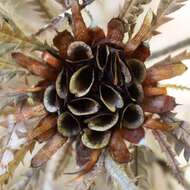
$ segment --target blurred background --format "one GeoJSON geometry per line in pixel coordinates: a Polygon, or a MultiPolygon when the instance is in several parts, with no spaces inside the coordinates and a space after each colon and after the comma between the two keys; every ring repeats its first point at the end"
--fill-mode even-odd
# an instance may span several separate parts
{"type": "MultiPolygon", "coordinates": [[[[161,34],[156,36],[149,42],[152,54],[151,58],[147,61],[147,65],[150,65],[165,57],[169,55],[174,55],[185,50],[190,50],[190,0],[185,2],[186,5],[171,15],[174,19],[168,23],[160,27],[159,30],[161,34]]],[[[46,25],[52,17],[61,14],[63,10],[61,5],[53,0],[48,0],[52,5],[51,8],[47,9],[46,13],[44,13],[43,8],[31,0],[25,1],[22,0],[14,2],[16,3],[12,5],[11,13],[13,17],[16,15],[15,19],[22,23],[22,28],[29,34],[37,32],[40,28],[46,25]]],[[[120,11],[123,4],[124,0],[97,0],[87,7],[86,11],[83,11],[83,14],[87,22],[92,25],[98,25],[106,30],[106,26],[110,18],[118,16],[119,11],[120,11]]],[[[170,94],[176,98],[178,105],[175,110],[177,113],[179,118],[190,122],[190,91],[186,90],[180,91],[181,90],[168,89],[169,94],[170,94]]],[[[189,69],[183,76],[177,77],[171,80],[163,81],[163,84],[176,84],[184,86],[190,88],[190,60],[185,60],[184,62],[189,69]]],[[[168,190],[168,182],[163,178],[164,174],[158,169],[160,168],[155,168],[154,186],[152,190],[168,190]]],[[[59,190],[70,189],[63,187],[63,180],[62,178],[52,185],[52,179],[50,174],[46,174],[46,180],[44,184],[42,190],[50,190],[54,189],[59,190]]],[[[174,185],[172,190],[184,190],[171,176],[171,183],[174,185]]],[[[151,9],[155,10],[156,7],[159,1],[154,0],[144,9],[146,10],[151,9]]],[[[186,178],[190,181],[190,169],[186,168],[186,178]]],[[[150,140],[146,142],[151,143],[150,146],[157,150],[157,145],[150,140]]],[[[21,165],[17,171],[17,174],[21,175],[23,171],[21,165]]],[[[182,169],[186,163],[181,157],[180,161],[182,169]]],[[[105,189],[103,186],[103,182],[100,182],[101,186],[101,189],[105,189]]],[[[7,4],[12,2],[14,1],[7,0],[7,4]]],[[[143,18],[143,13],[139,21],[143,18]]],[[[50,167],[48,171],[51,171],[51,164],[50,167]]],[[[0,0],[0,3],[4,1],[4,0],[0,0]]],[[[45,3],[47,0],[44,0],[45,3]]],[[[10,4],[9,7],[10,10],[10,4]]]]}

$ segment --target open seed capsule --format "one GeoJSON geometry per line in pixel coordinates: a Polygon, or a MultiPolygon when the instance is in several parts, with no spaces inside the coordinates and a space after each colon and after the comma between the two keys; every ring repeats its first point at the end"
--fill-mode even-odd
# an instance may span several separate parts
{"type": "Polygon", "coordinates": [[[124,79],[125,84],[129,84],[131,82],[132,78],[129,70],[125,63],[119,58],[119,57],[118,55],[118,59],[121,71],[122,75],[124,79]]]}
{"type": "Polygon", "coordinates": [[[142,102],[143,98],[144,98],[144,94],[143,90],[142,85],[136,82],[133,82],[127,89],[130,97],[131,99],[138,102],[142,102]]]}
{"type": "Polygon", "coordinates": [[[100,86],[100,98],[105,105],[110,111],[114,112],[117,110],[115,109],[122,108],[124,105],[124,103],[122,98],[120,94],[115,89],[108,85],[104,84],[100,86]]]}
{"type": "Polygon", "coordinates": [[[45,89],[44,96],[43,100],[44,106],[45,107],[47,111],[52,113],[57,111],[56,100],[56,90],[54,85],[49,86],[46,90],[45,89]]]}
{"type": "Polygon", "coordinates": [[[93,58],[93,56],[91,48],[85,43],[81,41],[74,41],[76,42],[72,42],[69,46],[67,51],[67,55],[69,59],[69,60],[74,61],[78,61],[76,62],[89,59],[93,58]]]}
{"type": "Polygon", "coordinates": [[[78,98],[78,99],[71,101],[68,106],[69,110],[75,115],[80,116],[93,114],[97,112],[98,112],[98,111],[100,107],[99,103],[94,100],[90,98],[78,98]]]}
{"type": "Polygon", "coordinates": [[[84,131],[86,132],[82,135],[82,139],[81,139],[83,144],[87,147],[91,149],[99,149],[103,148],[108,145],[111,135],[112,134],[108,131],[104,132],[90,131],[84,131]]]}
{"type": "Polygon", "coordinates": [[[66,98],[68,91],[68,87],[67,80],[68,76],[67,75],[67,71],[66,73],[63,69],[60,74],[58,76],[56,82],[56,91],[58,96],[63,99],[66,98]]]}
{"type": "Polygon", "coordinates": [[[103,113],[105,114],[100,114],[91,118],[90,118],[86,120],[85,119],[85,123],[87,123],[89,128],[92,130],[97,131],[105,131],[115,126],[118,121],[119,117],[119,114],[117,113],[113,114],[109,113],[103,113]]]}
{"type": "Polygon", "coordinates": [[[96,59],[97,65],[100,70],[104,70],[105,66],[106,67],[108,60],[109,53],[109,49],[107,45],[101,45],[103,46],[99,45],[101,46],[97,46],[97,50],[96,59]]]}
{"type": "Polygon", "coordinates": [[[144,114],[142,109],[139,105],[135,104],[129,104],[124,110],[122,116],[121,123],[121,127],[126,127],[130,129],[135,129],[139,127],[143,124],[144,120],[144,114]]]}
{"type": "Polygon", "coordinates": [[[57,123],[58,130],[63,136],[67,137],[71,137],[76,135],[80,133],[81,130],[80,125],[78,121],[72,114],[68,112],[66,112],[62,113],[58,118],[57,123]]]}
{"type": "Polygon", "coordinates": [[[94,82],[94,69],[89,66],[84,66],[75,72],[72,76],[70,80],[69,87],[69,89],[71,93],[76,95],[77,97],[81,97],[87,94],[90,90],[94,82]]]}
{"type": "Polygon", "coordinates": [[[140,83],[143,82],[146,76],[146,69],[144,63],[139,60],[135,59],[131,59],[127,61],[128,66],[130,67],[133,74],[134,79],[138,82],[140,83]]]}

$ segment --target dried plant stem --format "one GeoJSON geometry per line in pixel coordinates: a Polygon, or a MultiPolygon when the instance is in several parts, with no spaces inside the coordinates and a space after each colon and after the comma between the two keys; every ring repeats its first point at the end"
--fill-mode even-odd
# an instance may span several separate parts
{"type": "Polygon", "coordinates": [[[108,173],[116,182],[122,190],[138,190],[137,186],[135,186],[133,180],[128,177],[127,175],[117,163],[108,155],[107,155],[105,159],[105,167],[108,173]]]}

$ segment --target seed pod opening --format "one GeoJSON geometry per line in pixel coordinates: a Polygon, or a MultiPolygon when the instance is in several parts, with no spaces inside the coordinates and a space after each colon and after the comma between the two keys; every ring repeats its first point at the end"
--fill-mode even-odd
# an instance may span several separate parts
{"type": "Polygon", "coordinates": [[[85,119],[85,123],[87,123],[89,128],[92,130],[97,131],[105,131],[113,127],[117,124],[119,118],[119,114],[118,113],[114,114],[108,113],[102,113],[104,114],[100,114],[86,120],[85,119]]]}
{"type": "Polygon", "coordinates": [[[75,72],[72,76],[70,80],[69,87],[70,92],[76,96],[79,97],[81,97],[87,94],[90,90],[93,84],[94,80],[94,71],[92,67],[88,66],[84,66],[75,72]]]}
{"type": "Polygon", "coordinates": [[[44,106],[45,107],[47,111],[52,113],[57,111],[56,100],[56,90],[54,85],[49,86],[46,90],[45,89],[44,96],[43,100],[44,106]]]}
{"type": "Polygon", "coordinates": [[[124,77],[124,82],[127,84],[129,84],[132,80],[131,74],[128,68],[124,62],[119,58],[119,57],[118,55],[118,59],[121,71],[122,75],[123,79],[124,77]]]}
{"type": "Polygon", "coordinates": [[[135,104],[129,104],[124,110],[122,115],[121,126],[121,127],[125,127],[131,129],[135,129],[139,127],[143,124],[144,120],[144,114],[142,109],[139,105],[135,104]]]}
{"type": "Polygon", "coordinates": [[[117,110],[115,109],[122,108],[124,105],[124,103],[122,98],[119,92],[118,93],[115,89],[108,85],[104,84],[100,86],[100,98],[104,104],[111,112],[115,112],[117,110]]]}
{"type": "Polygon", "coordinates": [[[107,45],[98,45],[97,48],[96,60],[98,68],[101,70],[104,70],[107,64],[108,60],[109,53],[109,49],[107,45]]]}
{"type": "Polygon", "coordinates": [[[68,56],[69,60],[74,61],[78,61],[76,62],[89,59],[93,58],[93,56],[91,48],[85,43],[81,41],[76,41],[72,43],[71,43],[69,47],[68,46],[67,55],[68,56]]]}
{"type": "Polygon", "coordinates": [[[129,95],[131,99],[138,102],[142,102],[142,101],[144,97],[144,92],[141,84],[135,82],[133,83],[127,88],[129,95]]]}
{"type": "Polygon", "coordinates": [[[66,97],[68,93],[68,87],[67,80],[68,76],[67,71],[66,73],[63,69],[58,76],[56,82],[56,91],[58,96],[63,99],[66,98],[66,97]]]}
{"type": "Polygon", "coordinates": [[[80,125],[78,121],[72,114],[68,112],[66,112],[62,113],[58,118],[57,123],[58,130],[62,135],[66,137],[70,137],[75,136],[79,134],[81,130],[80,125]]]}
{"type": "Polygon", "coordinates": [[[81,139],[83,144],[87,147],[91,149],[100,149],[106,147],[108,145],[111,135],[111,133],[107,131],[105,132],[89,131],[84,131],[86,132],[82,135],[82,139],[81,139]]]}
{"type": "Polygon", "coordinates": [[[138,82],[141,83],[143,82],[146,76],[146,69],[144,63],[139,60],[135,59],[129,59],[131,60],[127,61],[127,63],[129,66],[133,74],[134,79],[138,82]]]}
{"type": "Polygon", "coordinates": [[[97,112],[98,112],[98,111],[100,107],[99,103],[96,101],[90,98],[80,98],[75,100],[74,100],[69,103],[68,107],[71,112],[75,115],[80,116],[93,114],[97,112]]]}

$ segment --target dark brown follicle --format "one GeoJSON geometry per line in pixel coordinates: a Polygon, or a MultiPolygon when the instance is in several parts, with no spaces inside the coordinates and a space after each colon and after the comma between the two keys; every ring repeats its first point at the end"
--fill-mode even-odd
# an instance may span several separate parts
{"type": "Polygon", "coordinates": [[[139,127],[139,128],[131,130],[126,128],[123,128],[120,130],[123,138],[128,141],[132,143],[137,144],[144,138],[145,134],[145,132],[143,128],[141,127],[139,127]]]}
{"type": "Polygon", "coordinates": [[[151,98],[145,98],[142,104],[142,107],[145,112],[156,113],[163,113],[168,112],[174,109],[176,105],[175,98],[170,96],[164,95],[162,96],[158,96],[151,98]]]}
{"type": "Polygon", "coordinates": [[[119,130],[118,130],[114,132],[111,138],[111,140],[109,146],[109,150],[114,160],[115,160],[120,163],[128,163],[132,158],[130,153],[119,130]]]}
{"type": "Polygon", "coordinates": [[[61,56],[61,57],[66,58],[67,54],[67,50],[69,46],[74,40],[74,39],[70,32],[66,30],[65,31],[58,33],[53,40],[53,42],[55,46],[58,49],[61,56]]]}
{"type": "Polygon", "coordinates": [[[74,34],[75,40],[82,41],[88,43],[89,41],[89,37],[88,30],[84,21],[82,17],[80,8],[77,2],[78,1],[73,1],[71,10],[72,12],[72,29],[74,34]]]}
{"type": "Polygon", "coordinates": [[[121,20],[117,18],[113,18],[108,24],[108,30],[107,37],[110,39],[117,41],[122,41],[124,37],[125,27],[124,29],[124,24],[121,20]]]}
{"type": "Polygon", "coordinates": [[[55,80],[57,76],[58,73],[56,69],[52,67],[51,67],[44,63],[36,60],[23,54],[18,52],[19,53],[12,53],[12,57],[16,62],[18,64],[22,66],[32,73],[45,79],[50,80],[55,80]]]}

